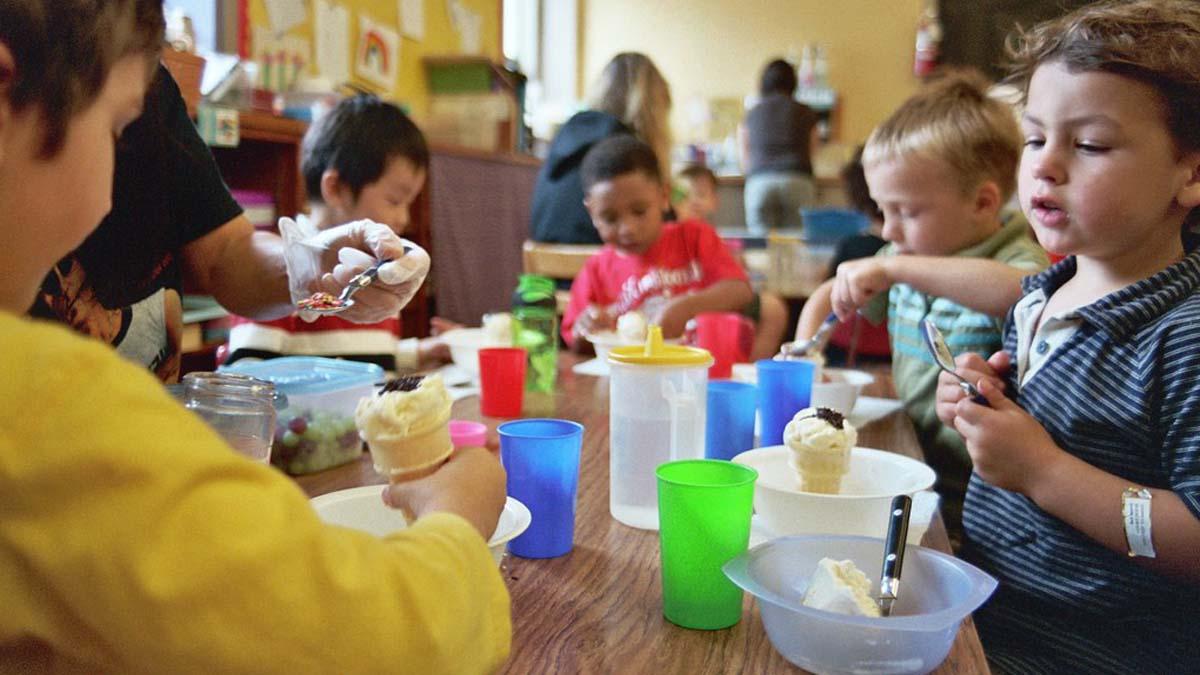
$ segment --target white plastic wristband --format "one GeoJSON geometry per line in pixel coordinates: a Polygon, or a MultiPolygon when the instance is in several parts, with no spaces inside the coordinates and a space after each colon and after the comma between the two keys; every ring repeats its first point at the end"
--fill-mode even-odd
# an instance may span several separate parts
{"type": "Polygon", "coordinates": [[[1152,495],[1148,489],[1139,487],[1127,487],[1122,494],[1122,511],[1127,542],[1129,547],[1128,554],[1131,558],[1136,556],[1154,558],[1156,554],[1152,542],[1151,519],[1151,505],[1152,495]]]}

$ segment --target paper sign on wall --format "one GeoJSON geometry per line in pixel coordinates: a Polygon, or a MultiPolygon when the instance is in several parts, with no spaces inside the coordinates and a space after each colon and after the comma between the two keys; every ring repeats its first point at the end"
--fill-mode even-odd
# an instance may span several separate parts
{"type": "Polygon", "coordinates": [[[298,25],[307,21],[307,8],[305,0],[264,0],[271,31],[278,35],[298,25]]]}
{"type": "Polygon", "coordinates": [[[397,78],[400,40],[398,33],[382,23],[374,21],[364,15],[359,15],[359,36],[356,61],[356,70],[357,74],[388,91],[392,89],[397,78]]]}
{"type": "Polygon", "coordinates": [[[446,7],[453,27],[458,34],[460,39],[461,51],[466,54],[478,54],[481,49],[482,23],[482,16],[468,8],[459,0],[446,0],[446,7]]]}
{"type": "Polygon", "coordinates": [[[424,40],[425,34],[424,0],[398,0],[401,29],[404,36],[414,40],[424,40]]]}
{"type": "Polygon", "coordinates": [[[315,0],[314,23],[316,58],[319,74],[335,85],[351,80],[350,65],[350,36],[349,13],[347,9],[328,0],[315,0]]]}

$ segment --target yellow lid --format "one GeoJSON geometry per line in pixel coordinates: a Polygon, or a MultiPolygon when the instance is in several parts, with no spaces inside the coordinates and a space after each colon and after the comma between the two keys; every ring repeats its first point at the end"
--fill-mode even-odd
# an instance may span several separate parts
{"type": "Polygon", "coordinates": [[[707,350],[701,348],[664,344],[660,325],[652,325],[648,327],[645,346],[636,346],[615,347],[609,353],[609,361],[615,363],[637,365],[677,366],[710,366],[713,362],[713,358],[707,350]]]}

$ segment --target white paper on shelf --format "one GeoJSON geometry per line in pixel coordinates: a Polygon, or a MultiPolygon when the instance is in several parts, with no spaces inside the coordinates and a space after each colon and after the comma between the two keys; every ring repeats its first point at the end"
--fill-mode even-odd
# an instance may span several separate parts
{"type": "Polygon", "coordinates": [[[405,37],[419,41],[424,39],[425,33],[424,0],[398,0],[401,31],[405,37]]]}
{"type": "Polygon", "coordinates": [[[351,76],[350,69],[350,34],[349,11],[344,7],[328,0],[315,0],[314,22],[316,61],[320,75],[336,85],[349,81],[351,76]]]}

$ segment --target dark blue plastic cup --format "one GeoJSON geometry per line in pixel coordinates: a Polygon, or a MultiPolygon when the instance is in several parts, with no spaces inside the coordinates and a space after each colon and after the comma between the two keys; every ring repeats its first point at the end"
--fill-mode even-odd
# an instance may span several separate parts
{"type": "Polygon", "coordinates": [[[709,382],[707,391],[705,453],[707,459],[729,460],[736,455],[754,447],[754,426],[757,403],[757,388],[751,384],[727,380],[714,380],[709,382]]]}
{"type": "Polygon", "coordinates": [[[758,382],[758,402],[761,427],[761,446],[782,445],[784,428],[797,412],[810,406],[813,376],[815,368],[813,363],[806,361],[761,360],[756,363],[758,382]]]}
{"type": "Polygon", "coordinates": [[[497,426],[500,441],[501,461],[507,473],[507,494],[524,504],[532,514],[531,524],[525,532],[508,543],[508,549],[514,555],[527,558],[550,558],[564,555],[572,550],[573,544],[581,448],[584,427],[576,422],[553,419],[527,419],[507,422],[497,426]]]}

